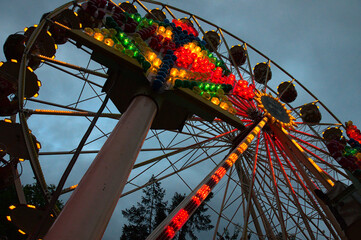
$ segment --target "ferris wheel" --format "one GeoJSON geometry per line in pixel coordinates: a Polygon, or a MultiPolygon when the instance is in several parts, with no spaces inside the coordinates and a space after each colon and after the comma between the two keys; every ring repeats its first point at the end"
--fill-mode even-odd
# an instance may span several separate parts
{"type": "Polygon", "coordinates": [[[354,239],[361,217],[355,213],[351,221],[345,218],[337,203],[348,200],[358,207],[354,194],[360,183],[354,175],[355,165],[339,165],[326,146],[329,142],[343,138],[343,124],[328,108],[297,79],[251,45],[224,29],[196,15],[159,2],[138,0],[116,4],[107,0],[72,1],[44,15],[38,26],[33,26],[9,37],[4,47],[7,60],[0,67],[2,87],[8,91],[1,109],[1,116],[11,116],[1,121],[1,129],[8,137],[0,147],[9,157],[9,163],[28,161],[49,205],[43,212],[27,204],[13,205],[9,218],[33,239],[66,239],[76,236],[80,239],[100,239],[118,202],[124,205],[138,196],[141,190],[151,184],[148,180],[152,175],[170,191],[181,189],[187,192],[187,197],[150,235],[147,239],[172,239],[211,191],[216,195],[208,204],[215,229],[205,238],[216,239],[217,233],[239,229],[242,240],[252,235],[264,239],[354,239]],[[65,207],[60,213],[53,207],[59,195],[72,193],[65,207]],[[47,179],[55,174],[60,181],[53,196],[47,192],[47,179]],[[43,216],[39,221],[25,222],[23,216],[43,216]],[[70,175],[75,183],[66,182],[70,175]]]}

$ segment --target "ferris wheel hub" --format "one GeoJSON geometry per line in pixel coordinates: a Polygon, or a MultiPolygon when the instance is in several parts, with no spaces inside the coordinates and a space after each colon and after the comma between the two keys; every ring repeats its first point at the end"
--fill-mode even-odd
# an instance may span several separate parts
{"type": "Polygon", "coordinates": [[[281,103],[278,99],[274,97],[270,94],[258,92],[256,93],[256,97],[255,99],[258,104],[259,109],[263,110],[265,116],[269,118],[271,123],[277,123],[283,127],[287,128],[291,128],[296,125],[293,121],[295,118],[291,115],[289,110],[285,107],[285,104],[281,103]]]}

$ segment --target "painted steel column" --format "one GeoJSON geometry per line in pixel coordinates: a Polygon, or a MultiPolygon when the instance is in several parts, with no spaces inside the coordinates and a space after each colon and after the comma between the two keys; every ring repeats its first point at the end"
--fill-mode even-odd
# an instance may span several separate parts
{"type": "Polygon", "coordinates": [[[121,117],[118,123],[101,149],[62,211],[45,237],[46,240],[66,240],[71,239],[86,240],[101,239],[129,176],[142,145],[152,123],[157,111],[157,107],[155,103],[151,98],[144,96],[136,96],[126,111],[121,117]]]}

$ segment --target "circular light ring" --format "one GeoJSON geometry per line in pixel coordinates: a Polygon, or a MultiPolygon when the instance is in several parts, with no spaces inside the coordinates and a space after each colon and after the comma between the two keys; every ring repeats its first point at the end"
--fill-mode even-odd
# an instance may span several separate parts
{"type": "Polygon", "coordinates": [[[262,93],[260,91],[256,91],[256,95],[255,99],[258,104],[258,107],[263,110],[265,116],[269,118],[271,123],[276,123],[280,125],[285,128],[292,128],[297,125],[294,122],[295,118],[291,115],[291,111],[286,109],[285,104],[281,103],[278,99],[274,97],[270,94],[262,93]]]}

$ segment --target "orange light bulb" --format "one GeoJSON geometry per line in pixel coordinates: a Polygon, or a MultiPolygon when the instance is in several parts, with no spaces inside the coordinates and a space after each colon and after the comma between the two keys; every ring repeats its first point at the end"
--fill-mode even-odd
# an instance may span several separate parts
{"type": "Polygon", "coordinates": [[[102,42],[104,39],[104,35],[102,33],[98,32],[97,32],[95,33],[94,33],[93,37],[97,40],[102,42]]]}

